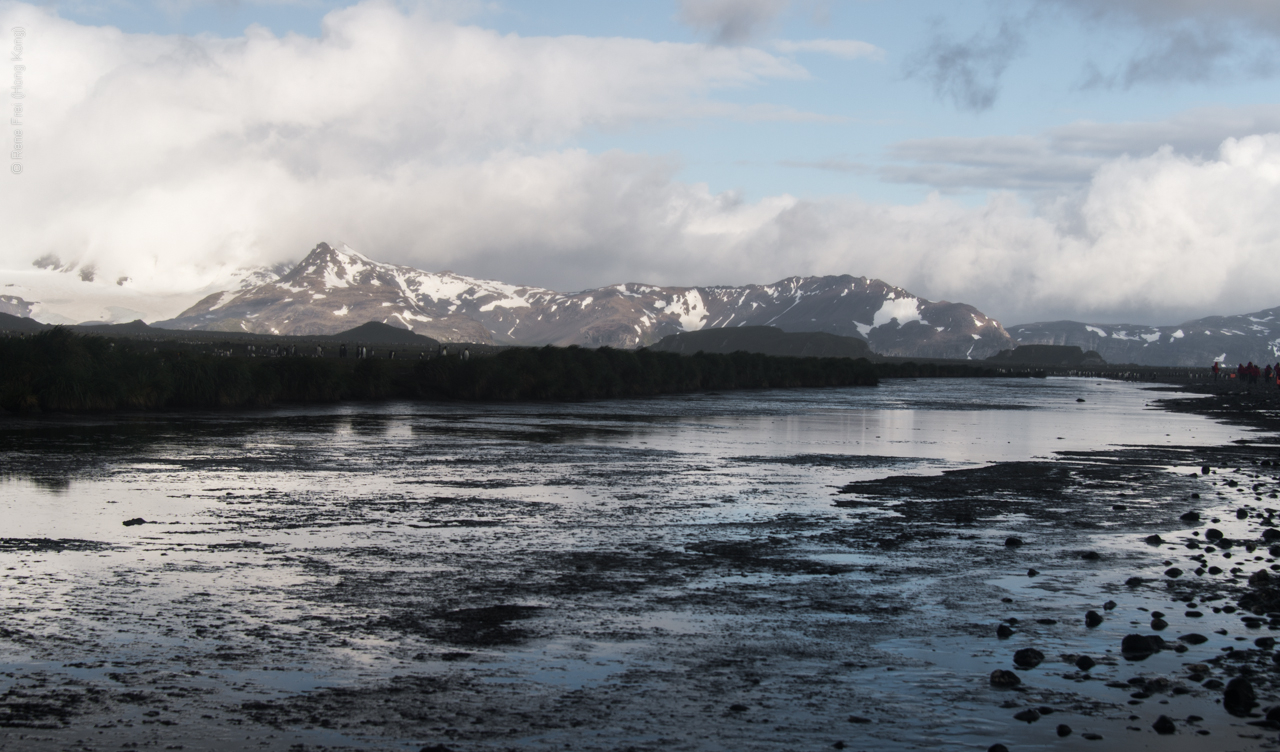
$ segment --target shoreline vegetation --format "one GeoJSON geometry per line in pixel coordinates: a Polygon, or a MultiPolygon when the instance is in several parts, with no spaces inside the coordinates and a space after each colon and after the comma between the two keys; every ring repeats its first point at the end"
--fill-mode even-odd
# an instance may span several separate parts
{"type": "Polygon", "coordinates": [[[0,408],[7,414],[261,408],[283,403],[332,403],[347,400],[408,400],[482,402],[565,402],[746,389],[876,386],[883,378],[1044,377],[1045,369],[980,362],[879,360],[842,357],[787,357],[740,352],[680,354],[643,349],[634,351],[576,347],[514,347],[472,357],[465,344],[434,352],[401,350],[401,359],[390,358],[391,348],[383,347],[376,358],[336,357],[338,348],[297,355],[298,348],[263,348],[263,356],[238,354],[229,350],[162,347],[137,339],[74,333],[61,327],[42,332],[0,339],[0,408]]]}

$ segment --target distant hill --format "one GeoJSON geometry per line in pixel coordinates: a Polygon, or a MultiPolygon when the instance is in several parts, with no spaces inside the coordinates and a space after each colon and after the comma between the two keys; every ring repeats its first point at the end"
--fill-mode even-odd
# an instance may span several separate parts
{"type": "Polygon", "coordinates": [[[434,347],[440,344],[437,340],[415,333],[409,330],[378,322],[371,321],[348,330],[324,337],[334,341],[389,345],[394,344],[410,345],[421,347],[434,347]]]}
{"type": "Polygon", "coordinates": [[[807,357],[868,357],[872,354],[869,345],[864,340],[819,332],[790,333],[771,326],[745,326],[731,328],[711,329],[669,335],[647,349],[688,355],[698,352],[727,354],[739,351],[776,356],[807,357]]]}
{"type": "Polygon", "coordinates": [[[429,272],[375,261],[349,248],[320,243],[298,264],[282,276],[249,287],[212,294],[174,318],[154,325],[168,329],[313,336],[334,334],[347,329],[352,321],[376,321],[405,328],[444,342],[632,348],[654,344],[668,335],[714,328],[772,326],[788,332],[821,332],[868,341],[876,353],[914,357],[980,359],[1015,345],[999,323],[968,304],[926,300],[879,280],[851,276],[791,277],[768,285],[669,287],[629,283],[570,293],[468,277],[450,272],[429,272]]]}
{"type": "Polygon", "coordinates": [[[1074,368],[1078,367],[1103,366],[1108,363],[1095,351],[1084,352],[1079,346],[1047,345],[1023,345],[1011,350],[1004,350],[986,360],[990,362],[1002,362],[1019,365],[1049,366],[1074,368]]]}
{"type": "Polygon", "coordinates": [[[1009,332],[1019,345],[1039,344],[1077,346],[1084,350],[1094,350],[1109,363],[1130,363],[1139,365],[1208,367],[1216,360],[1232,364],[1248,362],[1263,363],[1280,361],[1280,307],[1233,316],[1213,316],[1190,321],[1174,326],[1155,326],[1124,324],[1088,324],[1071,321],[1041,322],[1010,327],[1009,332]]]}
{"type": "Polygon", "coordinates": [[[0,312],[0,331],[19,332],[25,333],[43,331],[52,327],[29,318],[0,312]]]}

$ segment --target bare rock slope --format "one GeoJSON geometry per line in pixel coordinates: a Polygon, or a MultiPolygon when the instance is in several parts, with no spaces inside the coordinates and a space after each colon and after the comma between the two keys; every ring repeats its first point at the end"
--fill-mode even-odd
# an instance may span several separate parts
{"type": "Polygon", "coordinates": [[[402,327],[442,341],[632,348],[653,344],[668,335],[705,329],[747,326],[771,326],[790,332],[822,332],[865,340],[876,353],[921,357],[984,358],[1015,345],[1000,324],[969,305],[925,300],[878,280],[852,276],[792,277],[770,285],[674,287],[630,283],[571,293],[472,278],[448,272],[436,273],[376,262],[349,248],[322,243],[286,274],[253,287],[210,295],[175,318],[155,325],[175,329],[239,331],[272,334],[331,334],[370,320],[402,327]]]}

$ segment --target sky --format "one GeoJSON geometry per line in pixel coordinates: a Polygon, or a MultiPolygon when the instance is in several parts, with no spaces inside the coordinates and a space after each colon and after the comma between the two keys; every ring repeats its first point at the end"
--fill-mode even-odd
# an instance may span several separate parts
{"type": "Polygon", "coordinates": [[[925,298],[970,303],[1007,325],[1057,319],[1158,324],[1280,306],[1280,3],[1266,0],[450,0],[335,2],[328,0],[70,0],[46,3],[0,2],[9,61],[9,167],[0,185],[0,294],[41,301],[40,311],[76,319],[172,316],[204,295],[231,286],[244,269],[297,261],[320,241],[348,244],[376,260],[566,291],[630,282],[685,286],[766,283],[796,275],[847,274],[879,278],[925,298]]]}

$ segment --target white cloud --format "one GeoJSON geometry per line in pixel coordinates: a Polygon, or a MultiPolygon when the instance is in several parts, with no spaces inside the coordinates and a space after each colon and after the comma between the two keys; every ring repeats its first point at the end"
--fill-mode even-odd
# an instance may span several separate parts
{"type": "MultiPolygon", "coordinates": [[[[911,206],[876,205],[848,197],[804,200],[784,195],[753,201],[675,179],[679,166],[668,159],[615,152],[594,154],[565,145],[588,129],[623,127],[638,120],[754,112],[713,98],[717,91],[805,73],[801,67],[758,50],[617,40],[507,36],[373,3],[331,13],[322,38],[277,37],[257,28],[240,39],[163,37],[78,26],[29,5],[0,6],[0,22],[27,27],[28,149],[24,175],[0,183],[7,241],[0,250],[0,281],[49,291],[48,308],[84,319],[86,308],[112,306],[168,316],[242,265],[295,260],[319,241],[347,242],[378,259],[561,289],[577,289],[625,281],[683,284],[766,282],[796,274],[849,273],[880,277],[923,296],[969,302],[1011,323],[1052,315],[1173,321],[1184,315],[1253,310],[1273,305],[1280,280],[1280,135],[1230,138],[1204,157],[1182,145],[1206,143],[1214,128],[1194,124],[1170,128],[1076,124],[1022,148],[1029,153],[1086,155],[1091,160],[1073,179],[1080,189],[1034,208],[1006,193],[973,208],[937,196],[911,206]],[[96,282],[31,267],[32,260],[51,253],[78,269],[94,265],[96,282]],[[1131,143],[1147,142],[1181,132],[1180,147],[1123,155],[1131,143]]],[[[994,153],[982,158],[1007,171],[1019,161],[994,153]]],[[[1245,127],[1269,122],[1261,111],[1245,127]]]]}
{"type": "Polygon", "coordinates": [[[772,43],[772,47],[780,52],[786,53],[807,52],[827,54],[850,60],[863,58],[875,60],[883,60],[886,51],[868,42],[856,40],[838,39],[814,39],[812,40],[778,40],[772,43]]]}

